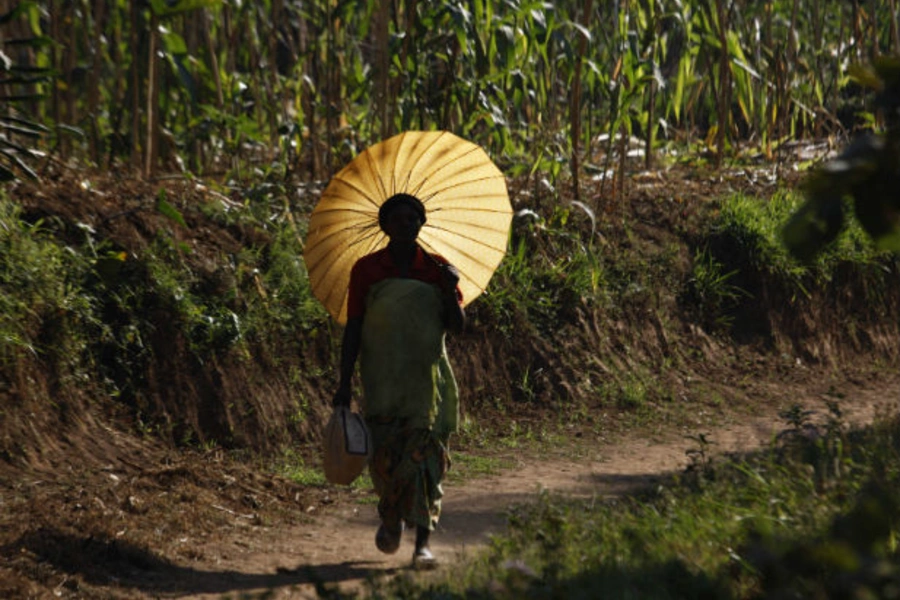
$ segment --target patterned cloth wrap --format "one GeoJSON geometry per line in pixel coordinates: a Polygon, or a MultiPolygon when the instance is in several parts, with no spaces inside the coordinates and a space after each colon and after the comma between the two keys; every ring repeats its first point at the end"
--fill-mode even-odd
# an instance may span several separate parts
{"type": "Polygon", "coordinates": [[[443,492],[441,482],[450,465],[448,446],[449,435],[458,429],[458,388],[447,358],[442,317],[443,305],[440,293],[434,285],[411,279],[390,278],[373,285],[367,296],[360,357],[364,413],[372,437],[373,451],[369,467],[374,486],[379,498],[379,516],[388,527],[398,526],[401,519],[411,526],[420,525],[433,530],[439,518],[443,492]]]}

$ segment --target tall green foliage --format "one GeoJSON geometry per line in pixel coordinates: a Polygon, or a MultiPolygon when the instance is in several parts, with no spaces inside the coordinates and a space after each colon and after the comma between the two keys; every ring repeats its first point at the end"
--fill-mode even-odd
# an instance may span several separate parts
{"type": "Polygon", "coordinates": [[[29,224],[21,220],[19,208],[4,196],[0,200],[0,364],[20,359],[23,353],[36,357],[48,357],[76,361],[80,354],[76,346],[83,343],[83,336],[73,335],[74,330],[84,324],[90,313],[90,302],[78,292],[78,283],[87,266],[77,255],[57,243],[41,223],[29,224]]]}
{"type": "MultiPolygon", "coordinates": [[[[397,130],[445,128],[485,145],[510,173],[548,172],[551,182],[565,173],[565,165],[592,167],[621,150],[611,142],[619,136],[640,136],[648,161],[662,143],[703,140],[721,159],[749,143],[773,157],[786,138],[842,132],[855,127],[866,98],[848,86],[848,64],[898,45],[894,15],[889,5],[824,0],[803,11],[794,0],[686,0],[623,0],[619,2],[544,2],[540,0],[456,0],[450,3],[314,0],[308,2],[220,0],[115,0],[69,3],[34,0],[5,16],[3,26],[32,37],[13,62],[23,78],[53,72],[53,84],[19,80],[37,94],[28,100],[40,126],[83,128],[84,139],[53,138],[48,150],[83,143],[96,164],[124,163],[146,170],[177,169],[241,179],[251,166],[324,179],[363,147],[397,130]],[[580,161],[567,160],[577,147],[580,161]],[[387,35],[372,24],[383,22],[387,35]]],[[[30,136],[39,129],[26,127],[16,135],[30,136]]],[[[4,48],[14,40],[4,34],[4,48]]]]}
{"type": "Polygon", "coordinates": [[[50,70],[41,64],[30,65],[21,58],[48,45],[52,42],[29,25],[37,19],[37,8],[33,2],[20,2],[10,11],[0,16],[0,110],[0,181],[8,181],[20,176],[37,177],[31,162],[40,154],[35,146],[37,141],[49,131],[30,114],[28,109],[41,99],[40,84],[50,79],[50,70]],[[28,19],[26,27],[14,28],[9,25],[19,19],[28,19]]]}

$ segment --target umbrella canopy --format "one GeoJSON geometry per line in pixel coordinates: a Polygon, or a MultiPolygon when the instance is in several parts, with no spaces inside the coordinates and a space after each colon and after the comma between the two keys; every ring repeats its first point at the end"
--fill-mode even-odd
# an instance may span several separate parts
{"type": "Polygon", "coordinates": [[[410,194],[422,201],[426,209],[426,222],[419,234],[418,242],[425,251],[443,256],[461,272],[459,286],[466,305],[483,292],[505,252],[512,215],[505,178],[481,147],[444,131],[408,131],[392,137],[365,150],[332,178],[311,215],[304,253],[313,293],[339,323],[345,323],[350,270],[358,259],[387,245],[388,240],[378,223],[378,209],[387,199],[398,193],[410,194]]]}

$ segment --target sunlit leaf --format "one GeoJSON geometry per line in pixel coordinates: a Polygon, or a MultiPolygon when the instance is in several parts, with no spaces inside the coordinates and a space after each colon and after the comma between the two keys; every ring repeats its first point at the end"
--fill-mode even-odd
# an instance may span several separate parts
{"type": "Polygon", "coordinates": [[[183,55],[188,53],[187,45],[182,36],[168,28],[164,27],[160,27],[161,39],[166,52],[175,55],[183,55]]]}
{"type": "Polygon", "coordinates": [[[751,75],[753,78],[761,80],[762,78],[758,72],[752,67],[741,59],[737,58],[732,59],[734,64],[751,75]]]}
{"type": "Polygon", "coordinates": [[[38,174],[26,163],[22,159],[18,152],[11,149],[12,144],[4,140],[4,145],[0,147],[0,153],[8,164],[12,164],[18,172],[25,174],[29,178],[33,180],[39,179],[38,174]]]}
{"type": "Polygon", "coordinates": [[[36,129],[28,128],[5,122],[4,119],[0,118],[0,128],[1,128],[11,133],[28,137],[37,138],[45,134],[47,130],[46,128],[40,129],[36,129]]]}
{"type": "Polygon", "coordinates": [[[73,126],[65,124],[58,124],[56,127],[57,131],[63,132],[72,135],[76,136],[80,138],[84,138],[84,131],[80,128],[73,126]]]}
{"type": "Polygon", "coordinates": [[[174,221],[184,227],[188,227],[181,213],[167,201],[165,189],[160,189],[157,198],[156,208],[161,214],[174,221]]]}
{"type": "Polygon", "coordinates": [[[575,22],[570,22],[570,26],[576,29],[584,39],[586,42],[591,42],[593,38],[591,32],[585,27],[579,23],[575,22]]]}

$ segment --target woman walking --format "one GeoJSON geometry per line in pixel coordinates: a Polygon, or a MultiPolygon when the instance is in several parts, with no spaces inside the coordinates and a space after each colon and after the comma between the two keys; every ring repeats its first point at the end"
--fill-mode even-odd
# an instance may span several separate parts
{"type": "Polygon", "coordinates": [[[333,398],[334,405],[349,405],[352,393],[352,378],[358,357],[363,391],[362,409],[372,437],[373,449],[369,469],[379,499],[378,510],[381,521],[375,539],[378,549],[388,554],[398,551],[404,526],[416,529],[413,565],[421,569],[435,566],[435,558],[429,547],[429,537],[439,520],[442,494],[441,482],[450,464],[448,442],[450,434],[456,431],[458,418],[458,388],[447,358],[444,340],[446,331],[462,331],[465,320],[457,270],[442,257],[424,252],[416,240],[427,218],[424,204],[413,195],[402,193],[389,198],[379,207],[378,224],[390,240],[386,247],[358,260],[352,268],[348,293],[347,322],[342,342],[339,388],[333,398]]]}

